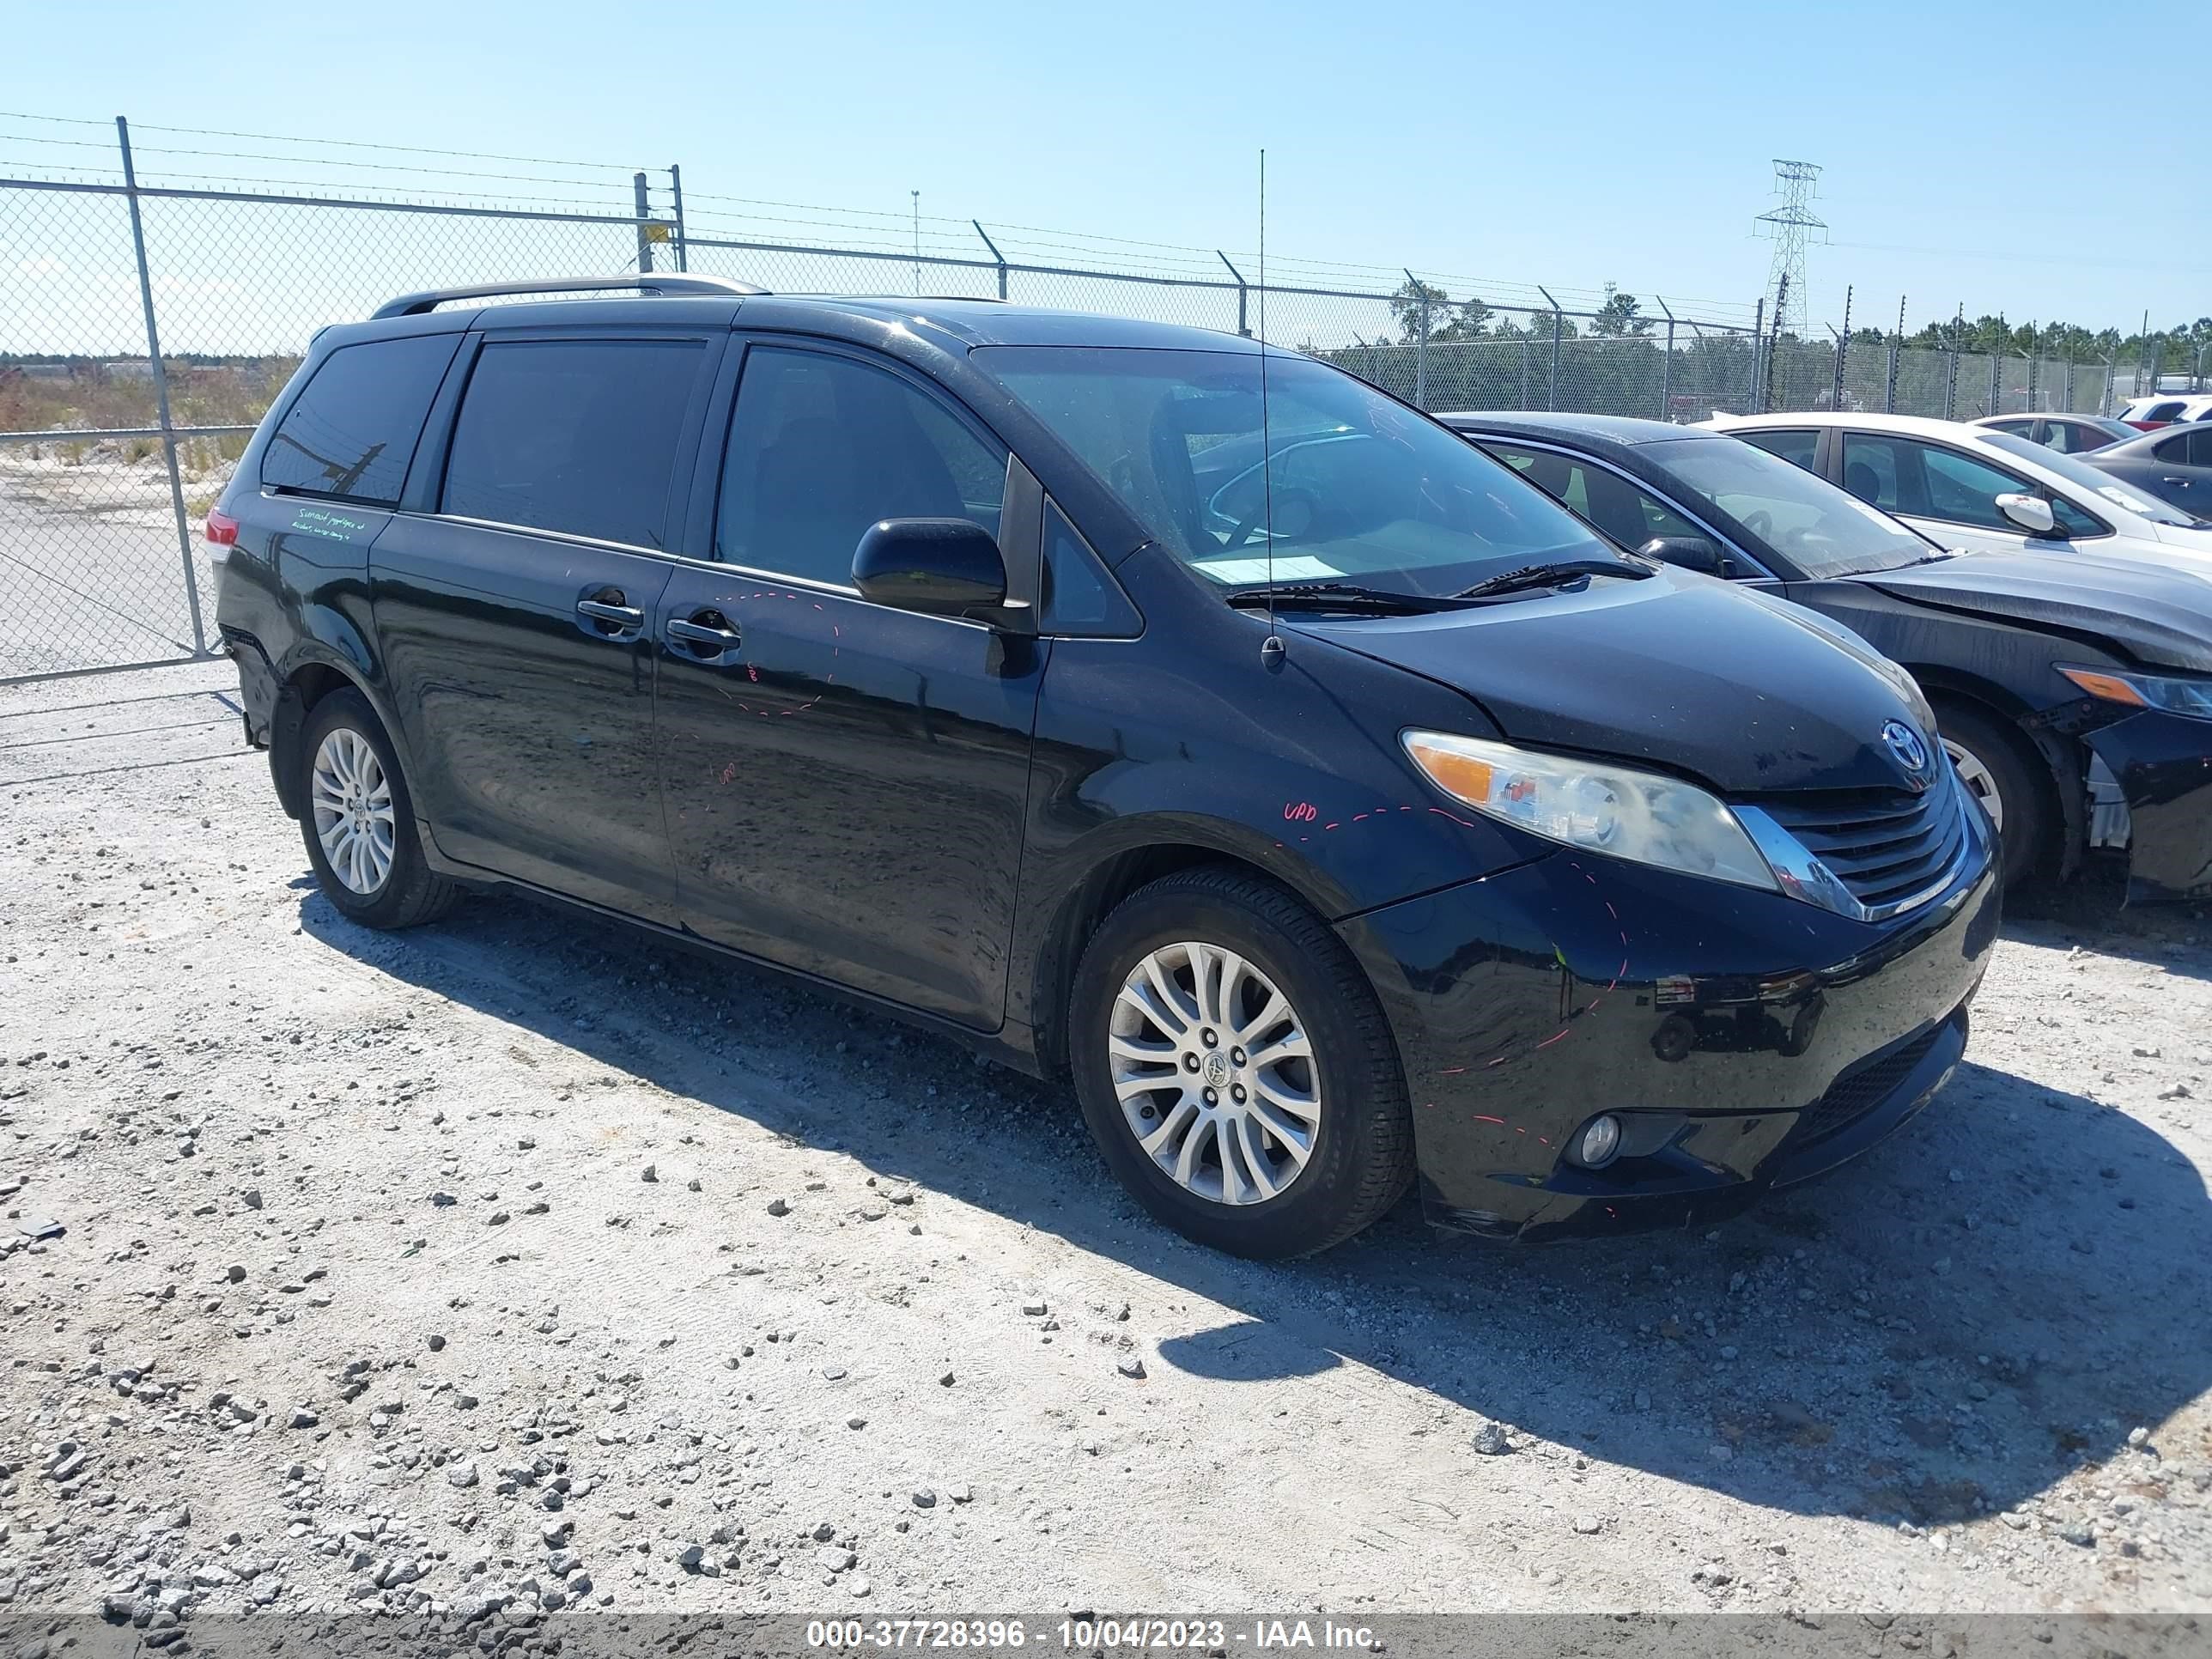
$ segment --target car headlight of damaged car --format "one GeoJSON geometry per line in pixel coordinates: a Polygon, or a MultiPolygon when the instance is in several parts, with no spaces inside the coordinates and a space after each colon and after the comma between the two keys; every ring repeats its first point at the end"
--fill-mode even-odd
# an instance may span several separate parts
{"type": "Polygon", "coordinates": [[[1678,780],[1599,762],[1518,749],[1510,744],[1449,733],[1411,730],[1401,738],[1408,755],[1437,788],[1471,809],[1522,830],[1584,850],[1747,886],[1779,891],[1773,872],[1728,806],[1712,794],[1678,780]]]}
{"type": "Polygon", "coordinates": [[[2058,665],[2058,672],[2092,696],[2104,702],[2130,707],[2152,708],[2186,717],[2212,720],[2212,680],[2114,672],[2091,668],[2058,665]]]}

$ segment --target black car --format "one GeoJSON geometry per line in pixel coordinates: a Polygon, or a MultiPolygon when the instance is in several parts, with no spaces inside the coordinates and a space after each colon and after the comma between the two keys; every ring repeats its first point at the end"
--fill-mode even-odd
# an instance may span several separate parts
{"type": "Polygon", "coordinates": [[[2135,434],[2124,440],[2082,456],[2085,462],[2174,506],[2203,522],[2212,523],[2212,422],[2196,422],[2135,434]]]}
{"type": "Polygon", "coordinates": [[[977,301],[778,298],[693,276],[521,285],[650,288],[653,295],[463,307],[486,289],[410,296],[319,336],[209,520],[222,557],[219,617],[257,743],[330,904],[371,927],[427,921],[466,886],[507,884],[798,975],[1072,1084],[1109,1166],[1155,1214],[1197,1239],[1255,1255],[1320,1249],[1375,1220],[1416,1176],[1431,1221],[1503,1237],[1606,1232],[1717,1214],[1857,1154],[1920,1109],[1957,1063],[1999,916],[1991,840],[1908,677],[1805,611],[1613,549],[1542,493],[1419,412],[1328,365],[1229,335],[977,301]],[[1280,429],[1284,455],[1259,477],[1203,458],[1280,429]]]}
{"type": "Polygon", "coordinates": [[[1441,416],[1626,547],[1662,540],[1656,555],[1779,595],[1833,619],[1909,670],[1927,692],[1957,768],[2000,827],[2008,877],[2048,869],[2070,872],[2091,848],[2129,848],[2134,896],[2185,897],[2212,889],[2212,587],[2203,578],[2140,562],[2079,554],[1944,553],[1907,526],[1801,468],[1721,433],[1620,417],[1485,413],[1441,416]]]}

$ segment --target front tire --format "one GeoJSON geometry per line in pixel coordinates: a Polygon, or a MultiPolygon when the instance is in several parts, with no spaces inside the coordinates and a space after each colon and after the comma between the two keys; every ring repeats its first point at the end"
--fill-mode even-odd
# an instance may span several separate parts
{"type": "Polygon", "coordinates": [[[1199,1243],[1249,1258],[1283,1258],[1324,1250],[1371,1224],[1395,1203],[1413,1178],[1412,1121],[1396,1048],[1370,986],[1336,934],[1290,892],[1241,870],[1219,866],[1176,872],[1139,890],[1110,914],[1088,945],[1072,986],[1069,1047],[1082,1111],[1110,1170],[1154,1217],[1199,1243]]]}
{"type": "Polygon", "coordinates": [[[368,702],[358,691],[348,689],[332,692],[313,706],[302,732],[300,744],[301,826],[306,849],[322,892],[342,915],[364,926],[387,930],[416,926],[443,915],[461,895],[458,885],[430,871],[416,830],[410,799],[391,741],[368,702]]]}
{"type": "Polygon", "coordinates": [[[2001,720],[1957,702],[1948,702],[1938,710],[1942,740],[1964,786],[1983,805],[1997,829],[2003,878],[2009,888],[2043,867],[2049,851],[2053,826],[2050,793],[2024,739],[2001,720]]]}

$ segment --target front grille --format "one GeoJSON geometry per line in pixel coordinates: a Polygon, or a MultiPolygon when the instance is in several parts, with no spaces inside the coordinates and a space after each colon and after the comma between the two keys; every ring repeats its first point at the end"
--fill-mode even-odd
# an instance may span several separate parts
{"type": "Polygon", "coordinates": [[[1765,813],[1839,878],[1861,905],[1877,911],[1923,893],[1948,869],[1960,851],[1966,833],[1960,793],[1947,767],[1935,785],[1924,793],[1880,790],[1842,792],[1761,802],[1765,813]]]}
{"type": "Polygon", "coordinates": [[[1842,1132],[1882,1103],[1897,1090],[1931,1050],[1947,1028],[1941,1024],[1906,1044],[1839,1078],[1823,1096],[1801,1113],[1790,1139],[1793,1147],[1811,1145],[1842,1132]]]}

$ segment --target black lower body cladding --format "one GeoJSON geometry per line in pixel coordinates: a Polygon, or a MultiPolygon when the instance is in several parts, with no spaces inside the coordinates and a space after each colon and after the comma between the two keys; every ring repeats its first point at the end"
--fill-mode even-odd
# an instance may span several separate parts
{"type": "Polygon", "coordinates": [[[1339,927],[1380,993],[1404,1058],[1424,1210],[1436,1225],[1491,1237],[1532,1240],[1689,1224],[1737,1212],[1771,1188],[1811,1177],[1867,1149],[1925,1105],[1964,1051],[1969,1006],[1996,940],[2001,883],[1984,860],[1962,884],[1908,915],[1869,925],[1775,895],[1565,851],[1536,863],[1352,918],[1339,927]],[[1618,1150],[1595,1168],[1575,1161],[1584,1129],[1605,1113],[1619,1121],[1618,1150]]]}

